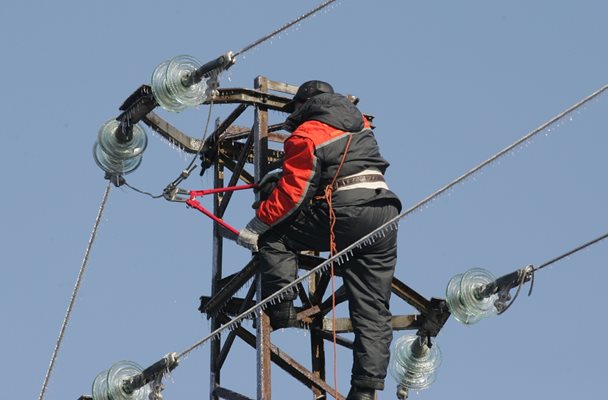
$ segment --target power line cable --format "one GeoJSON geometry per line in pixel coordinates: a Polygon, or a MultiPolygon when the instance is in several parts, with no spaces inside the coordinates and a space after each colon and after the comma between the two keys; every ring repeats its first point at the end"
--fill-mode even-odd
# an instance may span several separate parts
{"type": "Polygon", "coordinates": [[[536,271],[551,265],[580,251],[604,239],[608,238],[608,233],[600,236],[573,249],[536,267],[533,269],[536,271]]]}
{"type": "Polygon", "coordinates": [[[573,112],[585,104],[597,97],[608,89],[608,84],[607,84],[562,112],[558,114],[549,120],[527,134],[512,144],[508,146],[485,161],[479,164],[451,182],[430,195],[396,217],[395,216],[394,221],[398,220],[404,217],[428,203],[455,186],[468,178],[485,167],[493,163],[508,153],[512,151],[541,132],[573,112]]]}
{"type": "Polygon", "coordinates": [[[282,32],[301,21],[315,14],[319,11],[328,6],[337,0],[329,0],[322,3],[318,6],[297,18],[287,23],[274,31],[251,43],[235,53],[234,52],[234,57],[238,56],[250,50],[264,42],[272,38],[278,34],[282,32]]]}
{"type": "Polygon", "coordinates": [[[85,252],[76,281],[60,330],[43,383],[39,396],[39,400],[43,400],[50,378],[51,374],[55,364],[60,347],[68,325],[75,302],[86,268],[92,246],[96,236],[97,232],[107,201],[111,186],[111,182],[108,182],[98,212],[85,252]]]}

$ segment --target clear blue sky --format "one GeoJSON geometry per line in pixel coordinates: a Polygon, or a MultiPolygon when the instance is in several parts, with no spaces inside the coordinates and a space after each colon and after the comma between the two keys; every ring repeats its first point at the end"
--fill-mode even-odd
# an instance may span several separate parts
{"type": "MultiPolygon", "coordinates": [[[[205,62],[229,50],[235,51],[317,5],[319,0],[297,1],[72,1],[49,2],[25,0],[4,2],[0,16],[0,46],[2,62],[0,174],[3,185],[0,212],[0,251],[2,258],[0,301],[1,385],[4,399],[33,399],[38,395],[106,184],[91,154],[98,130],[105,121],[118,115],[119,104],[140,85],[148,82],[158,63],[180,54],[189,54],[205,62]]],[[[607,83],[608,57],[606,50],[608,4],[601,0],[561,1],[373,1],[341,0],[337,5],[238,59],[237,64],[220,80],[223,87],[252,87],[256,75],[296,84],[311,79],[329,80],[339,92],[359,95],[361,110],[375,115],[376,135],[391,166],[387,177],[407,208],[607,83]]],[[[466,182],[400,223],[398,277],[427,297],[444,297],[449,278],[472,267],[485,267],[498,276],[530,264],[539,264],[608,231],[606,172],[608,141],[608,100],[605,95],[466,182]]],[[[112,189],[79,295],[45,399],[69,400],[88,393],[95,375],[122,359],[133,360],[146,367],[172,351],[180,352],[209,332],[209,323],[197,310],[199,296],[210,293],[211,221],[195,211],[163,200],[153,200],[125,188],[112,189]]],[[[604,295],[608,274],[608,243],[603,242],[538,273],[532,297],[521,296],[506,314],[466,327],[451,318],[437,339],[445,360],[431,389],[410,396],[415,399],[539,399],[604,398],[608,327],[605,321],[604,295]]],[[[139,169],[127,177],[130,184],[158,194],[190,160],[148,130],[150,142],[139,169]]],[[[208,398],[208,346],[186,357],[166,382],[166,399],[208,398]]],[[[255,352],[238,341],[224,369],[224,385],[255,397],[255,352]]],[[[178,114],[158,113],[191,136],[201,137],[209,109],[203,107],[178,114]]],[[[304,331],[273,332],[272,340],[302,362],[308,363],[308,337],[304,331]]],[[[273,398],[310,399],[310,392],[277,369],[273,369],[273,398]]],[[[239,193],[225,218],[240,228],[251,216],[251,193],[239,193]]],[[[250,256],[247,251],[229,243],[225,262],[226,274],[241,268],[250,256]]],[[[338,352],[339,388],[347,393],[350,373],[350,351],[338,352]]],[[[210,173],[201,179],[196,173],[182,185],[189,190],[212,187],[210,173]]],[[[395,382],[389,377],[379,399],[395,399],[395,382]]],[[[409,314],[415,310],[400,301],[393,301],[394,314],[409,314]]],[[[224,118],[233,107],[215,106],[212,118],[224,118]]],[[[272,112],[271,119],[277,123],[285,116],[272,112]]],[[[240,123],[251,124],[251,112],[240,123]]]]}

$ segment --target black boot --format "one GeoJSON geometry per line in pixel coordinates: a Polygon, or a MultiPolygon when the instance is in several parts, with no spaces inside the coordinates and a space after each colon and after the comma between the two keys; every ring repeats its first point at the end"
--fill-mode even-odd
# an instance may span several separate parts
{"type": "Polygon", "coordinates": [[[375,393],[375,389],[356,387],[358,386],[352,386],[345,400],[376,400],[375,393]]]}
{"type": "Polygon", "coordinates": [[[297,314],[292,301],[286,301],[270,306],[266,311],[270,319],[270,324],[273,330],[284,328],[294,327],[298,326],[297,319],[297,314]]]}

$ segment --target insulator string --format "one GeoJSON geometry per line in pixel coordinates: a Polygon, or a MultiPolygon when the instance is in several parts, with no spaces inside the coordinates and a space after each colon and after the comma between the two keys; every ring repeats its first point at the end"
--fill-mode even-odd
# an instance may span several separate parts
{"type": "Polygon", "coordinates": [[[95,239],[106,204],[111,187],[111,182],[109,181],[104,193],[98,212],[79,271],[73,291],[60,330],[43,383],[39,397],[39,400],[43,400],[49,382],[52,371],[54,367],[59,350],[73,309],[86,268],[93,243],[95,239]]]}
{"type": "MultiPolygon", "coordinates": [[[[433,193],[368,234],[364,236],[296,279],[284,287],[253,306],[222,326],[218,328],[185,350],[178,354],[178,359],[184,356],[211,339],[218,338],[221,332],[226,329],[230,329],[255,312],[266,307],[268,303],[273,302],[285,292],[293,288],[313,274],[325,271],[334,262],[341,266],[345,258],[352,256],[354,250],[365,246],[384,236],[386,232],[398,229],[399,220],[404,218],[480,170],[496,161],[520,145],[598,96],[608,89],[608,84],[593,93],[552,118],[527,134],[512,144],[433,193]]],[[[586,247],[602,239],[596,239],[593,243],[589,243],[586,247]]],[[[545,263],[541,268],[549,264],[545,263]]],[[[560,259],[567,256],[563,255],[560,259]]]]}

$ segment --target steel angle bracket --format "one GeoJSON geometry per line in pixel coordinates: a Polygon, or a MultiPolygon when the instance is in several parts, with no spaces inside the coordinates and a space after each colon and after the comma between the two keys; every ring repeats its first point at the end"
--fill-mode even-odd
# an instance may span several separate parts
{"type": "Polygon", "coordinates": [[[183,151],[187,153],[194,154],[198,153],[203,145],[203,141],[200,139],[194,138],[180,131],[155,113],[151,111],[143,117],[142,120],[145,124],[171,143],[179,147],[183,151]]]}
{"type": "Polygon", "coordinates": [[[177,353],[170,353],[144,370],[140,373],[125,380],[122,388],[125,393],[130,394],[136,390],[156,380],[161,379],[163,375],[170,372],[178,366],[179,362],[177,357],[177,353]]]}
{"type": "Polygon", "coordinates": [[[209,104],[212,102],[216,104],[244,103],[258,106],[277,111],[286,112],[282,109],[287,103],[291,101],[291,98],[265,92],[253,89],[241,88],[219,88],[215,97],[206,99],[202,104],[209,104]]]}
{"type": "Polygon", "coordinates": [[[158,105],[154,98],[151,87],[148,85],[143,84],[132,93],[123,103],[119,108],[119,110],[124,112],[117,117],[120,118],[127,116],[139,116],[139,119],[149,112],[158,105]]]}
{"type": "Polygon", "coordinates": [[[115,119],[120,122],[118,133],[118,138],[127,141],[131,140],[132,134],[132,127],[144,118],[149,113],[159,105],[154,98],[151,87],[147,85],[142,85],[132,93],[123,103],[118,109],[123,112],[115,119]]]}
{"type": "MultiPolygon", "coordinates": [[[[222,150],[223,155],[231,159],[235,158],[243,151],[244,145],[243,143],[232,141],[223,143],[222,150]]],[[[268,149],[268,160],[270,164],[277,163],[281,163],[283,159],[284,154],[282,150],[278,150],[268,149]]],[[[253,163],[253,151],[249,150],[246,161],[249,163],[253,163]]]]}
{"type": "Polygon", "coordinates": [[[421,323],[420,329],[418,330],[417,335],[424,337],[436,337],[447,321],[451,314],[448,309],[447,302],[443,299],[431,298],[426,312],[422,313],[420,317],[421,323]]]}

